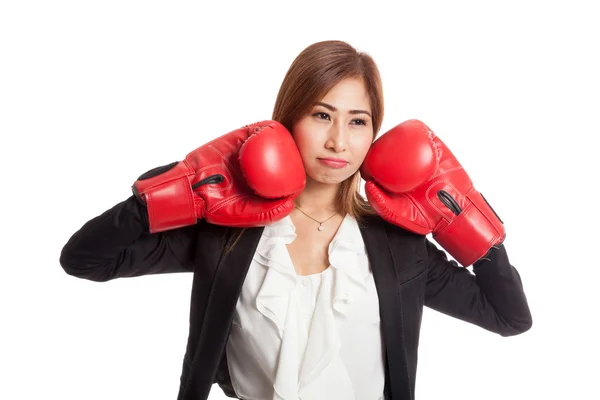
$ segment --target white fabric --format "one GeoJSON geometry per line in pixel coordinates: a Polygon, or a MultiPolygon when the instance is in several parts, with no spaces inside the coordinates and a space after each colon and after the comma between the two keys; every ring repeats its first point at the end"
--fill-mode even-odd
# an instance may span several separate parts
{"type": "Polygon", "coordinates": [[[328,248],[330,267],[321,273],[305,276],[297,275],[286,246],[296,238],[295,228],[289,216],[265,228],[252,261],[237,304],[232,328],[226,348],[232,384],[238,397],[245,400],[374,400],[383,399],[384,377],[384,354],[381,337],[378,296],[357,221],[347,214],[328,248]]]}

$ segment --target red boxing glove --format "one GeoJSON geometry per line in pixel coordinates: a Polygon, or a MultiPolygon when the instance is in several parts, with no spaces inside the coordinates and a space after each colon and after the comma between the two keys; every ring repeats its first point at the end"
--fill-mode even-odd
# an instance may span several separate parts
{"type": "Polygon", "coordinates": [[[149,227],[151,233],[169,230],[197,223],[197,219],[204,219],[213,224],[237,227],[249,227],[262,226],[284,218],[294,209],[293,199],[304,189],[306,177],[299,151],[289,131],[277,121],[262,121],[230,132],[202,146],[188,154],[184,160],[151,170],[139,177],[132,187],[134,194],[147,205],[149,227]]]}
{"type": "Polygon", "coordinates": [[[367,198],[378,214],[387,221],[413,232],[424,235],[433,233],[433,238],[453,257],[464,267],[468,267],[487,253],[491,247],[503,242],[505,235],[503,223],[481,194],[475,189],[468,175],[447,147],[423,122],[416,120],[408,120],[398,125],[383,135],[373,143],[361,168],[361,176],[367,181],[365,188],[367,198]]]}

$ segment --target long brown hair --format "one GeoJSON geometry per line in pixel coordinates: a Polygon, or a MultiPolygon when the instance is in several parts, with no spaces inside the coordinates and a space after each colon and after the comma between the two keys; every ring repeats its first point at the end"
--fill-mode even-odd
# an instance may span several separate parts
{"type": "MultiPolygon", "coordinates": [[[[380,129],[384,113],[384,107],[382,83],[379,71],[372,57],[366,53],[358,51],[345,41],[331,40],[314,43],[303,50],[292,63],[285,76],[275,102],[272,119],[281,123],[291,132],[294,125],[299,120],[338,83],[347,78],[361,78],[369,97],[372,116],[373,140],[380,129]]],[[[342,214],[346,213],[357,219],[360,224],[362,217],[375,214],[374,210],[359,192],[361,180],[360,172],[358,171],[342,182],[337,199],[337,204],[342,214]]],[[[242,228],[233,244],[228,251],[232,249],[244,230],[242,228]]]]}

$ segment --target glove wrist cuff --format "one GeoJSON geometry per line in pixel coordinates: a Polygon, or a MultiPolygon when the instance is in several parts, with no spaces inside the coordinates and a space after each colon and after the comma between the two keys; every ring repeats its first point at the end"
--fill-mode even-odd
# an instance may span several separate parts
{"type": "Polygon", "coordinates": [[[482,212],[472,203],[471,206],[464,210],[445,228],[433,236],[434,240],[439,243],[442,247],[464,267],[468,267],[486,254],[490,248],[503,242],[506,234],[503,224],[497,219],[490,220],[486,214],[482,212]]]}
{"type": "Polygon", "coordinates": [[[146,205],[150,233],[154,233],[196,224],[198,218],[203,217],[197,215],[197,209],[188,176],[189,171],[182,162],[167,171],[155,176],[142,175],[134,184],[132,189],[137,198],[146,205]]]}

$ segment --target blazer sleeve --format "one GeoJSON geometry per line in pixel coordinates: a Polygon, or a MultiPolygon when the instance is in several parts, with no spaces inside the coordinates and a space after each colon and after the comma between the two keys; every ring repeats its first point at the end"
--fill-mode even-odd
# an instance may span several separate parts
{"type": "Polygon", "coordinates": [[[425,305],[435,310],[471,323],[503,336],[510,336],[519,334],[529,330],[532,324],[532,319],[520,276],[516,269],[510,264],[504,244],[494,247],[482,258],[473,264],[473,273],[467,269],[458,265],[455,260],[448,260],[446,253],[435,246],[435,245],[425,238],[429,258],[425,299],[425,305]]]}
{"type": "Polygon", "coordinates": [[[101,282],[123,277],[132,277],[153,274],[183,272],[193,272],[193,242],[194,226],[187,227],[159,233],[150,234],[145,209],[133,195],[83,225],[68,241],[63,248],[60,255],[60,263],[67,274],[80,278],[101,282]]]}

